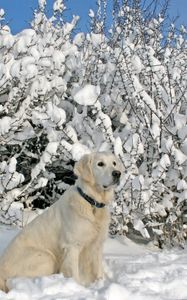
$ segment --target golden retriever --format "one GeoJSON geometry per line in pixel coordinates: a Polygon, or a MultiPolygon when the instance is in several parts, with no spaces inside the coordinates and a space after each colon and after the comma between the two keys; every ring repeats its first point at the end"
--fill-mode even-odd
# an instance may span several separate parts
{"type": "Polygon", "coordinates": [[[103,244],[107,236],[110,214],[107,206],[112,200],[114,192],[114,186],[119,183],[122,167],[120,162],[113,154],[105,152],[99,152],[82,156],[81,160],[75,164],[74,171],[78,178],[75,185],[65,192],[62,197],[42,214],[36,218],[21,231],[10,244],[3,255],[0,259],[0,289],[8,292],[7,279],[15,277],[31,277],[49,275],[55,273],[63,273],[65,277],[72,277],[80,284],[87,285],[99,279],[103,279],[102,252],[103,244]]]}

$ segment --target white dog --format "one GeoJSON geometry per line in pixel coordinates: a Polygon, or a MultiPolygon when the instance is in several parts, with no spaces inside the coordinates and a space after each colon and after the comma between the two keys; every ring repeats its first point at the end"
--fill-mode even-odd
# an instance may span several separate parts
{"type": "Polygon", "coordinates": [[[7,291],[8,289],[6,283],[7,279],[14,277],[26,276],[31,277],[49,275],[55,273],[63,273],[65,277],[72,277],[79,283],[87,285],[96,280],[103,278],[102,253],[103,243],[107,236],[109,222],[110,219],[107,205],[112,201],[114,187],[119,181],[122,169],[121,163],[113,154],[102,152],[83,156],[83,157],[75,166],[74,172],[78,177],[77,183],[64,193],[62,197],[42,214],[35,219],[20,232],[8,247],[3,255],[0,259],[0,289],[7,291]]]}

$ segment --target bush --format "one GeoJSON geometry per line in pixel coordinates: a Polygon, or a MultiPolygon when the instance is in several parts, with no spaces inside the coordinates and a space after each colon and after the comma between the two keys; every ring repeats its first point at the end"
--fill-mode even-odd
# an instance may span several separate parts
{"type": "Polygon", "coordinates": [[[114,1],[113,20],[110,30],[106,32],[106,1],[98,2],[98,12],[89,12],[91,28],[89,33],[73,33],[79,17],[74,16],[71,22],[66,22],[63,16],[65,6],[61,0],[55,0],[52,17],[47,17],[45,13],[45,1],[39,1],[39,8],[35,12],[31,27],[14,36],[4,21],[1,9],[0,42],[0,128],[1,142],[0,146],[1,158],[0,168],[1,222],[7,222],[16,216],[10,212],[16,201],[27,207],[35,205],[46,206],[57,200],[66,188],[75,181],[72,175],[73,165],[82,155],[91,151],[112,151],[119,156],[125,166],[125,172],[120,185],[116,190],[116,200],[113,204],[111,228],[111,234],[126,234],[130,228],[141,233],[147,239],[156,238],[160,244],[183,244],[185,236],[184,220],[187,195],[187,127],[186,123],[187,71],[186,31],[183,26],[177,34],[173,23],[166,32],[164,10],[160,13],[148,14],[148,10],[142,10],[141,1],[114,1]]]}

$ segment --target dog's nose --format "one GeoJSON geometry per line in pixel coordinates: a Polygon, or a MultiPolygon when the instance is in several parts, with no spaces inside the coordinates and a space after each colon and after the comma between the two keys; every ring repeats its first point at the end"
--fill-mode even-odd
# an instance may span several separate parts
{"type": "Polygon", "coordinates": [[[112,173],[112,175],[115,179],[119,179],[121,175],[121,172],[116,170],[115,169],[112,173]]]}

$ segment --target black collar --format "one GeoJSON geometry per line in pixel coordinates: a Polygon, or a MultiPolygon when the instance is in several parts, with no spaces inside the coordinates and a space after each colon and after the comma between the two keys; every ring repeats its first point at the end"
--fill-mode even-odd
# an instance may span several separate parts
{"type": "Polygon", "coordinates": [[[104,203],[100,203],[95,200],[83,192],[81,188],[77,186],[77,189],[80,195],[93,206],[95,206],[97,208],[102,208],[106,205],[104,203]]]}

